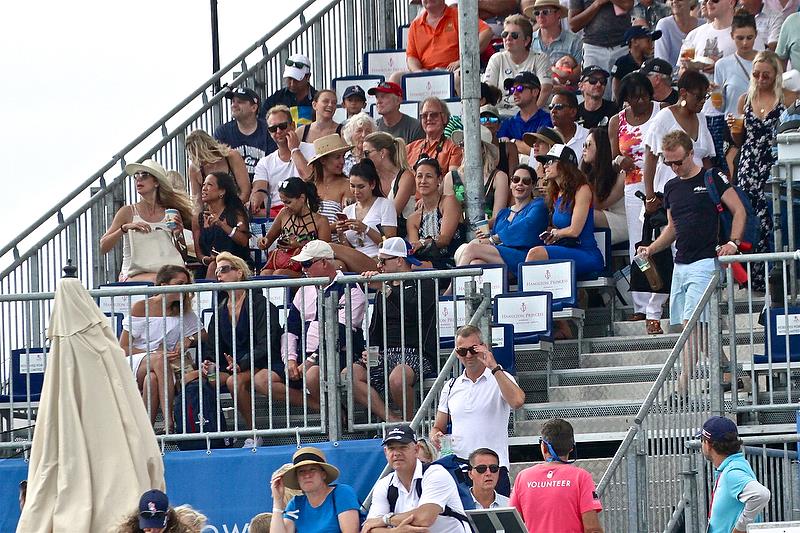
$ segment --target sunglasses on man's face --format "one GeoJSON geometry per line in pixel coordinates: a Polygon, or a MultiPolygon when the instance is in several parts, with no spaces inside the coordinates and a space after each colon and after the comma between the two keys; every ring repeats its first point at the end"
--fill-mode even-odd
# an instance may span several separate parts
{"type": "Polygon", "coordinates": [[[496,117],[492,116],[481,116],[480,119],[480,123],[483,124],[494,124],[499,123],[500,119],[496,117]]]}
{"type": "Polygon", "coordinates": [[[556,103],[558,104],[550,104],[549,109],[552,113],[552,111],[557,110],[559,111],[567,107],[566,105],[561,103],[556,103]]]}
{"type": "Polygon", "coordinates": [[[294,67],[299,69],[308,68],[310,69],[310,65],[301,62],[293,61],[289,59],[285,60],[285,65],[290,67],[294,67]]]}
{"type": "Polygon", "coordinates": [[[500,466],[497,464],[493,464],[489,465],[481,464],[470,468],[480,474],[484,474],[488,469],[492,474],[499,472],[500,466]]]}
{"type": "Polygon", "coordinates": [[[533,90],[533,87],[525,85],[520,84],[520,85],[513,86],[509,88],[509,94],[520,93],[527,89],[533,90]]]}
{"type": "Polygon", "coordinates": [[[516,40],[520,37],[520,36],[519,32],[514,31],[510,32],[506,31],[504,31],[500,34],[502,39],[506,39],[507,37],[511,37],[511,39],[516,40]]]}
{"type": "Polygon", "coordinates": [[[279,130],[283,130],[287,129],[289,124],[285,121],[271,126],[268,126],[268,130],[269,132],[274,133],[278,131],[279,130]]]}
{"type": "Polygon", "coordinates": [[[520,181],[525,185],[531,185],[532,181],[532,180],[530,176],[521,176],[513,175],[511,178],[511,183],[515,184],[520,183],[520,181]]]}
{"type": "Polygon", "coordinates": [[[307,269],[309,268],[319,260],[307,260],[305,261],[301,261],[300,264],[303,269],[307,269]]]}
{"type": "Polygon", "coordinates": [[[605,78],[601,77],[596,77],[592,78],[588,78],[583,80],[591,85],[605,85],[607,84],[607,80],[605,78]]]}
{"type": "Polygon", "coordinates": [[[465,357],[468,353],[474,355],[478,353],[476,349],[477,345],[472,345],[474,346],[466,347],[456,348],[456,352],[458,356],[465,357]]]}
{"type": "Polygon", "coordinates": [[[539,10],[534,10],[533,13],[534,18],[540,16],[547,16],[551,14],[556,12],[556,10],[552,9],[543,9],[539,10]]]}

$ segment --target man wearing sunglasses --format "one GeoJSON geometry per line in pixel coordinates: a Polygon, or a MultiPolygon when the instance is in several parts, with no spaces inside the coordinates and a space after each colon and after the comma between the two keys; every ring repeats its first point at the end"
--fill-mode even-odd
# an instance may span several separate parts
{"type": "Polygon", "coordinates": [[[527,7],[525,0],[523,0],[523,13],[531,19],[539,28],[533,33],[531,49],[546,54],[551,68],[562,56],[571,55],[580,65],[583,61],[582,38],[564,27],[562,20],[567,15],[567,11],[558,0],[537,0],[527,7]]]}
{"type": "Polygon", "coordinates": [[[577,98],[574,93],[562,87],[557,87],[554,91],[551,101],[550,108],[551,117],[556,130],[565,141],[566,146],[570,147],[577,155],[579,167],[582,162],[583,146],[589,134],[589,130],[576,122],[578,111],[578,105],[577,98]]]}
{"type": "Polygon", "coordinates": [[[504,86],[520,111],[502,123],[497,134],[498,138],[511,140],[515,142],[519,153],[530,154],[530,147],[522,140],[525,133],[535,132],[542,126],[552,126],[550,115],[544,110],[539,108],[538,99],[541,89],[541,84],[537,76],[533,72],[523,71],[513,78],[509,78],[504,81],[504,86]]]}
{"type": "Polygon", "coordinates": [[[307,56],[298,53],[290,56],[285,62],[283,76],[285,87],[279,89],[266,99],[260,110],[259,116],[264,118],[268,110],[277,105],[284,105],[289,107],[296,119],[297,125],[309,124],[314,121],[313,110],[311,106],[316,90],[310,84],[311,65],[307,56]]]}
{"type": "Polygon", "coordinates": [[[451,434],[453,452],[464,460],[477,448],[489,448],[496,451],[499,457],[500,470],[497,491],[507,497],[510,493],[508,439],[508,423],[511,409],[518,409],[524,404],[525,394],[512,376],[497,363],[489,347],[484,344],[480,330],[476,326],[466,325],[457,330],[455,342],[457,356],[464,368],[464,372],[444,386],[440,397],[437,415],[430,436],[435,446],[440,449],[442,435],[451,434]]]}
{"type": "Polygon", "coordinates": [[[478,448],[471,453],[469,457],[470,472],[469,477],[472,482],[471,493],[477,509],[489,509],[509,506],[509,497],[497,493],[495,489],[499,479],[500,466],[498,454],[489,448],[478,448]]]}
{"type": "Polygon", "coordinates": [[[577,123],[588,129],[603,126],[607,126],[610,120],[619,110],[618,106],[610,100],[603,98],[610,75],[605,69],[596,65],[589,65],[582,70],[579,83],[579,87],[585,99],[579,105],[577,123]]]}

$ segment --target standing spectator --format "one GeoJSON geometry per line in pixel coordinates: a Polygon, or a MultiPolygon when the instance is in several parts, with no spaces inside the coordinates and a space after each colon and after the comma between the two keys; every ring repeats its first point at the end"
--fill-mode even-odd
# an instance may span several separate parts
{"type": "Polygon", "coordinates": [[[342,136],[346,144],[353,146],[345,155],[345,164],[343,168],[343,173],[349,177],[352,167],[366,157],[364,150],[364,141],[366,137],[375,131],[375,121],[367,114],[362,112],[349,118],[344,124],[342,131],[342,136]]]}
{"type": "Polygon", "coordinates": [[[383,442],[384,453],[392,472],[375,483],[372,492],[373,497],[368,516],[361,533],[397,531],[449,533],[463,533],[469,530],[465,513],[454,479],[444,467],[434,464],[425,469],[417,456],[419,449],[416,433],[409,425],[400,425],[388,432],[383,442]],[[390,504],[389,493],[394,495],[395,505],[390,504]]]}
{"type": "Polygon", "coordinates": [[[443,388],[440,396],[438,410],[430,437],[437,448],[441,448],[441,439],[445,434],[450,423],[453,452],[462,459],[467,459],[474,450],[484,447],[497,451],[501,469],[496,491],[506,496],[510,493],[508,442],[508,423],[511,409],[518,409],[524,404],[525,394],[512,376],[497,363],[490,349],[483,341],[480,330],[476,326],[466,325],[456,332],[455,349],[458,359],[464,367],[465,371],[443,388]]]}
{"type": "Polygon", "coordinates": [[[215,171],[224,172],[234,176],[239,192],[239,196],[243,203],[247,203],[250,197],[251,187],[251,181],[243,159],[239,153],[231,150],[227,145],[219,142],[202,130],[194,130],[185,139],[186,150],[190,160],[189,173],[189,183],[193,201],[196,207],[201,207],[200,192],[205,177],[210,173],[215,171]]]}
{"type": "Polygon", "coordinates": [[[758,50],[766,50],[775,51],[779,37],[780,32],[783,19],[781,12],[776,11],[766,6],[764,0],[741,0],[741,4],[742,10],[754,16],[757,27],[757,33],[755,47],[758,50]]]}
{"type": "Polygon", "coordinates": [[[533,33],[531,49],[548,55],[550,65],[554,66],[559,59],[565,55],[569,55],[575,58],[578,63],[583,63],[583,56],[582,41],[580,36],[562,26],[562,19],[567,16],[567,9],[557,0],[537,0],[534,4],[523,11],[539,28],[533,33]]]}
{"type": "Polygon", "coordinates": [[[653,56],[654,42],[661,37],[661,32],[658,30],[651,32],[641,26],[633,26],[624,33],[624,40],[629,50],[627,54],[617,59],[611,69],[611,74],[613,78],[612,85],[612,92],[614,96],[614,100],[618,101],[619,82],[626,75],[639,69],[646,60],[653,56]]]}
{"type": "MultiPolygon", "coordinates": [[[[677,90],[672,87],[672,74],[673,70],[672,66],[663,59],[653,58],[645,62],[641,67],[640,72],[646,75],[652,86],[652,101],[659,103],[663,103],[667,105],[677,104],[679,100],[679,94],[677,90]]],[[[625,102],[620,96],[617,100],[625,102]]]]}
{"type": "Polygon", "coordinates": [[[800,8],[800,0],[765,0],[765,5],[770,9],[779,13],[783,23],[792,14],[796,13],[800,8]]]}
{"type": "Polygon", "coordinates": [[[387,132],[393,136],[402,138],[406,144],[424,138],[425,134],[418,120],[400,112],[400,105],[403,99],[402,88],[397,83],[389,82],[384,82],[368,90],[368,94],[376,97],[376,110],[380,117],[376,121],[377,131],[387,132]]]}
{"type": "Polygon", "coordinates": [[[469,455],[469,476],[472,482],[471,494],[475,503],[475,509],[491,509],[501,507],[509,507],[509,498],[496,492],[495,488],[499,480],[500,467],[498,454],[489,448],[478,448],[469,455]]]}
{"type": "Polygon", "coordinates": [[[634,5],[631,15],[634,26],[640,26],[650,30],[656,29],[657,23],[662,19],[670,15],[671,11],[670,7],[665,3],[658,0],[637,0],[634,5]]]}
{"type": "Polygon", "coordinates": [[[732,420],[719,416],[714,416],[707,419],[697,437],[701,439],[701,449],[703,456],[714,466],[714,493],[710,504],[708,533],[743,533],[769,502],[771,495],[769,490],[756,480],[756,476],[741,450],[742,442],[738,435],[738,428],[732,420]]]}
{"type": "Polygon", "coordinates": [[[622,243],[628,240],[627,224],[625,208],[624,191],[625,172],[612,163],[612,155],[607,128],[592,128],[584,143],[581,169],[593,190],[594,222],[596,228],[610,228],[612,244],[622,243]]]}
{"type": "Polygon", "coordinates": [[[256,165],[260,159],[274,151],[277,147],[268,134],[266,121],[258,115],[260,98],[257,93],[251,89],[244,87],[239,87],[226,93],[226,98],[231,100],[231,112],[232,120],[218,127],[214,132],[214,137],[220,142],[237,151],[242,157],[245,163],[250,180],[252,183],[256,165]]]}
{"type": "Polygon", "coordinates": [[[462,162],[463,150],[452,141],[444,135],[444,129],[450,118],[450,112],[447,104],[437,97],[428,97],[421,104],[420,118],[425,136],[421,139],[408,143],[408,165],[414,165],[423,153],[437,159],[443,171],[459,167],[462,162]]]}
{"type": "MultiPolygon", "coordinates": [[[[781,113],[785,110],[784,95],[782,84],[782,70],[778,56],[769,50],[757,53],[753,62],[753,71],[747,93],[740,96],[738,100],[737,115],[744,115],[744,130],[732,134],[734,142],[741,147],[736,182],[748,197],[759,220],[760,233],[758,242],[752,243],[754,253],[769,252],[773,226],[764,192],[765,187],[771,176],[771,170],[777,159],[771,148],[776,140],[781,113]]],[[[764,264],[755,262],[750,273],[750,289],[756,291],[764,291],[766,286],[764,264]]]]}
{"type": "Polygon", "coordinates": [[[344,154],[351,149],[337,133],[317,139],[314,143],[315,156],[308,162],[313,169],[311,180],[317,188],[321,199],[320,213],[328,218],[329,223],[333,229],[338,222],[337,213],[341,213],[343,208],[352,197],[347,176],[343,175],[344,161],[344,154]]]}
{"type": "Polygon", "coordinates": [[[596,65],[587,65],[581,72],[579,87],[584,98],[578,109],[578,123],[586,129],[602,126],[607,126],[609,119],[617,113],[619,109],[617,105],[610,100],[603,98],[610,75],[606,70],[596,65]]]}
{"type": "Polygon", "coordinates": [[[300,177],[306,179],[310,177],[312,169],[307,162],[314,158],[315,154],[314,146],[310,143],[304,143],[300,141],[295,130],[295,125],[289,108],[283,105],[277,105],[267,112],[267,127],[278,148],[277,150],[260,160],[256,166],[250,202],[250,210],[255,216],[263,213],[266,205],[269,218],[275,218],[282,208],[283,204],[278,193],[279,184],[291,177],[300,177]],[[268,198],[270,203],[265,203],[268,198]]]}
{"type": "MultiPolygon", "coordinates": [[[[631,25],[630,11],[633,7],[633,0],[570,0],[569,11],[569,22],[571,30],[575,32],[583,30],[583,64],[588,65],[597,65],[609,72],[616,59],[627,53],[623,45],[625,32],[631,25]]],[[[611,97],[610,88],[606,87],[605,97],[611,97]]]]}
{"type": "MultiPolygon", "coordinates": [[[[542,107],[546,104],[552,90],[552,82],[550,71],[551,65],[547,56],[543,53],[531,49],[533,28],[529,19],[516,13],[506,18],[502,35],[504,50],[496,53],[490,58],[482,80],[495,87],[504,87],[506,79],[516,77],[521,71],[535,72],[542,85],[537,104],[542,107]]],[[[504,115],[511,116],[520,111],[506,95],[500,107],[504,115]]]]}
{"type": "Polygon", "coordinates": [[[670,65],[677,65],[682,44],[688,33],[698,27],[700,21],[690,13],[693,6],[697,4],[697,0],[672,0],[670,3],[672,15],[662,18],[656,25],[656,29],[662,32],[662,38],[655,43],[654,57],[665,61],[670,65]]]}
{"type": "MultiPolygon", "coordinates": [[[[658,103],[653,101],[653,88],[649,81],[650,75],[645,77],[640,73],[632,73],[624,78],[620,86],[619,100],[627,105],[618,115],[612,118],[609,124],[609,136],[615,163],[625,171],[625,186],[624,191],[630,261],[636,254],[635,245],[641,241],[643,225],[641,217],[643,202],[636,196],[637,192],[645,192],[643,176],[645,148],[644,139],[660,107],[658,103]]],[[[660,322],[667,295],[632,291],[633,309],[632,321],[646,320],[647,333],[652,334],[663,333],[660,322]]]]}
{"type": "Polygon", "coordinates": [[[499,154],[499,160],[497,168],[508,174],[519,165],[518,153],[516,143],[500,142],[498,135],[501,122],[500,113],[494,105],[489,104],[481,105],[480,112],[480,123],[488,129],[492,135],[492,143],[498,148],[499,154]]]}
{"type": "Polygon", "coordinates": [[[311,63],[305,55],[297,53],[292,55],[286,60],[283,75],[285,87],[279,89],[266,99],[259,112],[260,117],[265,117],[267,111],[277,105],[286,105],[290,110],[293,121],[298,125],[310,124],[313,120],[312,101],[315,97],[316,91],[310,84],[311,63]]]}
{"type": "Polygon", "coordinates": [[[732,22],[731,31],[736,48],[736,53],[721,58],[714,66],[714,82],[722,92],[724,102],[723,107],[725,114],[738,114],[738,107],[739,97],[747,92],[753,68],[753,60],[757,53],[754,49],[757,32],[755,18],[750,14],[742,11],[735,15],[732,22]]]}
{"type": "Polygon", "coordinates": [[[542,127],[535,133],[526,133],[524,140],[531,148],[531,155],[534,156],[529,162],[536,172],[536,178],[534,181],[536,188],[541,191],[546,191],[548,185],[544,170],[544,166],[535,159],[536,156],[542,156],[548,153],[554,144],[563,144],[564,140],[561,136],[554,128],[542,127]]]}
{"type": "Polygon", "coordinates": [[[556,88],[552,97],[550,107],[550,112],[553,124],[560,135],[564,140],[564,144],[568,147],[576,154],[581,154],[578,158],[578,165],[580,165],[582,157],[582,151],[584,143],[589,134],[589,129],[577,123],[576,122],[578,111],[578,102],[575,94],[562,88],[556,88]]]}
{"type": "Polygon", "coordinates": [[[406,147],[403,139],[384,132],[374,132],[366,137],[364,141],[364,155],[374,163],[380,178],[381,190],[385,193],[387,198],[393,200],[397,216],[398,236],[405,237],[407,233],[406,222],[408,218],[414,211],[416,202],[414,197],[415,187],[414,174],[408,165],[406,147]]]}
{"type": "Polygon", "coordinates": [[[303,125],[298,128],[297,133],[300,138],[301,142],[313,143],[317,139],[330,134],[341,134],[342,129],[342,125],[333,120],[333,116],[337,108],[337,97],[334,91],[327,89],[323,89],[316,92],[311,104],[314,111],[314,120],[312,123],[303,125]]]}
{"type": "Polygon", "coordinates": [[[358,85],[351,85],[346,88],[342,97],[342,106],[346,111],[346,118],[343,124],[346,124],[350,118],[365,111],[366,107],[366,95],[363,88],[358,85]]]}
{"type": "Polygon", "coordinates": [[[526,469],[519,473],[515,479],[510,504],[519,511],[529,532],[590,533],[603,533],[598,514],[602,509],[590,472],[575,466],[568,456],[575,449],[574,432],[571,423],[561,419],[551,419],[542,425],[540,441],[540,449],[545,462],[526,469]]]}
{"type": "Polygon", "coordinates": [[[795,13],[788,16],[782,25],[776,52],[782,60],[786,69],[787,61],[791,63],[791,67],[796,70],[800,69],[800,13],[795,13]]]}
{"type": "Polygon", "coordinates": [[[533,133],[543,126],[552,126],[550,115],[538,106],[538,97],[541,90],[541,84],[537,76],[531,72],[523,71],[512,79],[507,79],[504,83],[506,90],[513,94],[513,100],[519,108],[519,112],[502,123],[497,134],[500,139],[508,139],[514,141],[519,152],[526,155],[530,154],[530,148],[523,140],[524,134],[529,132],[533,133]]]}

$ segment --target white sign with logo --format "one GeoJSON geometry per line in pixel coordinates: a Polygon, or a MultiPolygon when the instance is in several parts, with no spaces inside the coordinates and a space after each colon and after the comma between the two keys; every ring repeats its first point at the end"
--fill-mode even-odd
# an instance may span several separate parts
{"type": "Polygon", "coordinates": [[[423,76],[413,76],[404,78],[405,87],[404,96],[405,100],[420,102],[429,97],[435,97],[446,100],[452,97],[451,91],[452,85],[452,75],[448,72],[446,73],[440,73],[430,74],[423,76]]]}
{"type": "Polygon", "coordinates": [[[21,353],[19,362],[21,374],[41,374],[45,372],[45,354],[41,353],[21,353]]]}
{"type": "Polygon", "coordinates": [[[119,313],[124,316],[128,316],[129,310],[133,304],[146,298],[146,295],[124,295],[122,296],[103,296],[99,298],[99,307],[104,314],[112,314],[119,313]]]}
{"type": "Polygon", "coordinates": [[[505,331],[503,327],[492,327],[491,333],[492,335],[491,345],[494,347],[505,346],[505,331]]]}
{"type": "Polygon", "coordinates": [[[466,302],[463,300],[456,300],[455,310],[453,301],[439,301],[439,329],[441,338],[454,338],[456,329],[466,323],[466,302]]]}
{"type": "Polygon", "coordinates": [[[398,51],[377,51],[368,53],[367,71],[366,74],[371,75],[381,75],[388,79],[395,73],[408,71],[406,53],[403,49],[398,51]]]}
{"type": "Polygon", "coordinates": [[[455,278],[455,286],[454,290],[456,296],[464,296],[466,284],[470,281],[474,279],[476,283],[476,290],[480,291],[486,282],[491,283],[491,296],[495,296],[503,293],[504,277],[502,268],[484,268],[482,276],[464,276],[455,278]]]}
{"type": "Polygon", "coordinates": [[[497,310],[497,323],[513,324],[515,329],[515,333],[529,333],[541,331],[545,331],[547,327],[547,321],[549,314],[549,309],[547,309],[545,296],[521,296],[517,297],[499,298],[496,300],[497,310]]]}
{"type": "Polygon", "coordinates": [[[570,262],[562,262],[558,263],[552,263],[522,266],[522,291],[535,291],[548,292],[552,294],[553,300],[568,298],[572,297],[572,284],[570,262]]]}
{"type": "Polygon", "coordinates": [[[788,319],[788,334],[793,335],[800,334],[800,314],[781,315],[783,314],[775,316],[777,335],[782,336],[787,335],[787,317],[788,319]]]}

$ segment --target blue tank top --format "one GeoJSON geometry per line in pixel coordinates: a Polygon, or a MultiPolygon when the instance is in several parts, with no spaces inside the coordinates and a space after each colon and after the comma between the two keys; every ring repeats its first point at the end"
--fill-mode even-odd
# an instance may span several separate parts
{"type": "MultiPolygon", "coordinates": [[[[590,205],[585,223],[578,237],[580,244],[579,248],[584,249],[597,249],[597,244],[594,235],[593,207],[590,205]]],[[[562,197],[560,196],[555,200],[554,210],[552,218],[552,222],[555,227],[561,229],[569,227],[571,224],[573,211],[572,206],[568,206],[567,210],[561,210],[562,197]]],[[[558,245],[557,241],[555,244],[558,245]]]]}

